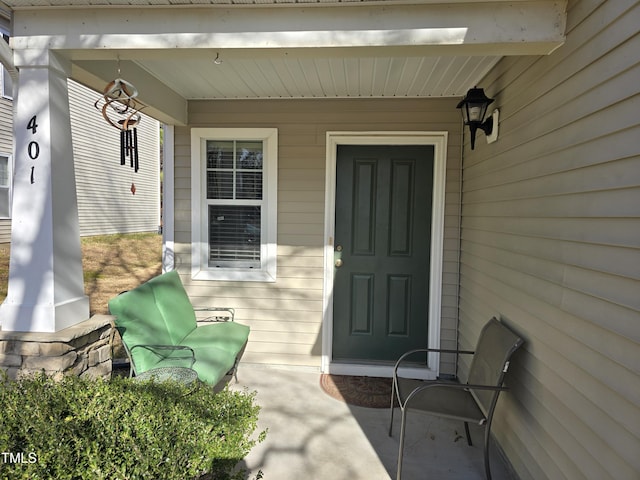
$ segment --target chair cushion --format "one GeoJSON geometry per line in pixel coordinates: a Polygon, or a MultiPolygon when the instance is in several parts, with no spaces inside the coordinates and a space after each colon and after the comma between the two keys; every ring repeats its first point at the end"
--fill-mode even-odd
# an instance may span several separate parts
{"type": "MultiPolygon", "coordinates": [[[[177,273],[173,271],[156,277],[141,285],[110,300],[109,305],[109,312],[115,316],[115,324],[122,337],[124,344],[130,348],[135,345],[176,345],[196,327],[196,318],[189,299],[177,273]]],[[[140,373],[156,366],[161,357],[146,349],[136,348],[131,354],[137,372],[140,373]]]]}
{"type": "Polygon", "coordinates": [[[228,352],[211,346],[193,348],[195,355],[195,362],[191,366],[190,357],[185,351],[176,351],[172,353],[166,358],[157,361],[151,368],[172,367],[189,367],[197,372],[199,380],[210,385],[215,385],[233,368],[235,361],[235,356],[228,352]]]}
{"type": "Polygon", "coordinates": [[[187,335],[179,344],[196,348],[204,348],[208,346],[212,346],[228,352],[235,358],[247,342],[250,330],[248,326],[228,321],[230,322],[217,322],[200,326],[187,335]]]}
{"type": "MultiPolygon", "coordinates": [[[[122,294],[109,301],[109,312],[116,317],[114,322],[123,340],[124,344],[130,348],[135,345],[146,344],[165,345],[172,344],[170,336],[161,313],[157,306],[151,287],[146,283],[133,290],[122,294]]],[[[158,357],[153,353],[147,350],[137,348],[131,353],[133,361],[137,371],[141,372],[153,367],[158,362],[158,357]]]]}
{"type": "Polygon", "coordinates": [[[177,272],[174,270],[153,278],[146,283],[152,288],[156,305],[162,316],[172,344],[177,344],[197,327],[196,316],[188,296],[177,272]]]}
{"type": "Polygon", "coordinates": [[[223,378],[233,367],[235,363],[235,355],[215,347],[209,346],[192,347],[195,352],[196,360],[192,368],[198,373],[199,379],[203,382],[211,385],[215,385],[220,382],[223,378]]]}

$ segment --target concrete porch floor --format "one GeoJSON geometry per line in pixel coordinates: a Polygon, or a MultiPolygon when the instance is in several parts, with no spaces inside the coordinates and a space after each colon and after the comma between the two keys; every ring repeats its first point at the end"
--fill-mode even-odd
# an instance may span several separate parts
{"type": "MultiPolygon", "coordinates": [[[[255,365],[241,364],[238,373],[238,383],[231,381],[230,388],[257,391],[256,401],[261,407],[258,430],[268,429],[266,440],[254,448],[245,460],[246,467],[251,471],[250,480],[261,469],[265,480],[380,480],[395,478],[400,422],[399,410],[396,409],[393,438],[388,436],[389,410],[354,407],[332,398],[321,390],[319,373],[295,370],[286,370],[255,365]]],[[[466,445],[463,423],[415,413],[409,417],[402,480],[450,479],[461,480],[485,479],[484,473],[482,429],[471,426],[473,447],[466,445]]],[[[492,472],[494,480],[510,480],[514,478],[492,445],[492,472]]]]}

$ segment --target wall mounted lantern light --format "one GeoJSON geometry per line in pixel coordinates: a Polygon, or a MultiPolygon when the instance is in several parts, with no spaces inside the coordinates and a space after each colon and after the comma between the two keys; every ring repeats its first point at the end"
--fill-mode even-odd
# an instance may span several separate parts
{"type": "Polygon", "coordinates": [[[495,110],[489,118],[485,119],[488,107],[494,100],[487,97],[482,88],[475,87],[468,90],[466,96],[458,103],[457,108],[461,109],[464,124],[469,126],[471,137],[471,149],[474,149],[475,144],[476,130],[481,129],[487,136],[488,143],[497,140],[498,110],[495,110]]]}

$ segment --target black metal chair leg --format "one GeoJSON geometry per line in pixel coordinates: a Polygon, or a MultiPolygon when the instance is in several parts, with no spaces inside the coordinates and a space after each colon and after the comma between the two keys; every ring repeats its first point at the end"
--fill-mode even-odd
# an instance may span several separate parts
{"type": "Polygon", "coordinates": [[[464,422],[465,431],[467,440],[469,446],[472,446],[472,442],[470,434],[468,422],[464,422]]]}
{"type": "Polygon", "coordinates": [[[388,434],[391,438],[392,434],[394,416],[395,384],[395,383],[392,379],[392,390],[391,394],[390,413],[390,419],[389,430],[388,434]]]}
{"type": "Polygon", "coordinates": [[[402,411],[401,426],[399,446],[399,451],[397,465],[397,473],[396,480],[401,480],[403,459],[404,442],[406,423],[406,409],[401,409],[402,411]]]}
{"type": "Polygon", "coordinates": [[[490,467],[489,449],[490,435],[490,430],[489,426],[485,426],[484,445],[484,460],[485,464],[486,480],[490,480],[492,479],[490,467]]]}

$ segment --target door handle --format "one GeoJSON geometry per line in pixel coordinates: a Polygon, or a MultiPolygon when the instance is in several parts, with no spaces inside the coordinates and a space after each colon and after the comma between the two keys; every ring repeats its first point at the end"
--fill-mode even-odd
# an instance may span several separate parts
{"type": "Polygon", "coordinates": [[[337,245],[335,249],[334,258],[334,264],[336,268],[340,268],[343,265],[342,256],[343,247],[341,245],[337,245]]]}

